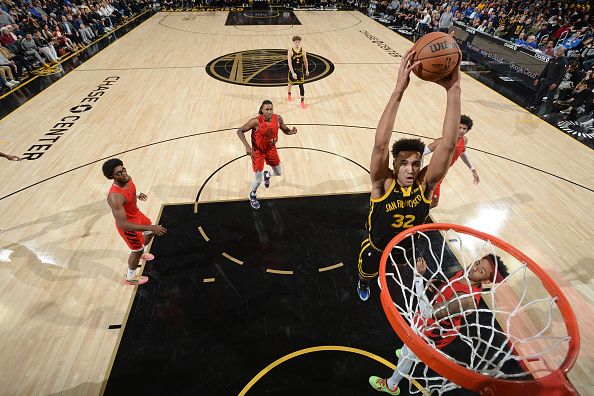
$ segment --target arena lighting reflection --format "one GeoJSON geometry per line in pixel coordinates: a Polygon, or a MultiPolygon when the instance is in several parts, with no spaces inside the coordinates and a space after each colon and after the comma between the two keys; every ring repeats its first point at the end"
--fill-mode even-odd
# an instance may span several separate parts
{"type": "Polygon", "coordinates": [[[463,225],[494,235],[499,235],[499,231],[508,220],[508,216],[511,209],[505,208],[500,209],[496,208],[483,208],[478,211],[477,215],[472,218],[467,222],[463,224],[463,225]]]}
{"type": "Polygon", "coordinates": [[[0,249],[0,262],[11,262],[10,255],[15,252],[14,251],[9,249],[0,249]]]}

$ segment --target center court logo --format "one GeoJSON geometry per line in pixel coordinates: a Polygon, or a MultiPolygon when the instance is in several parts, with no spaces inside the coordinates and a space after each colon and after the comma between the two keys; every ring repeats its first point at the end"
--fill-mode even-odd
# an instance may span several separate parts
{"type": "MultiPolygon", "coordinates": [[[[287,49],[258,49],[232,53],[216,58],[207,64],[206,71],[210,76],[220,81],[240,85],[264,87],[275,87],[287,85],[288,79],[287,49]]],[[[334,70],[334,64],[324,57],[307,52],[310,73],[305,82],[313,82],[329,76],[334,70]]]]}

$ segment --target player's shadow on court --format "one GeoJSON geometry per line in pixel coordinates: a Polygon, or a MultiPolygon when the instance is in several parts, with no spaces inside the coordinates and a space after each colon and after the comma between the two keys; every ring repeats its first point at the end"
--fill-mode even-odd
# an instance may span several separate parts
{"type": "MultiPolygon", "coordinates": [[[[37,287],[39,278],[52,282],[61,282],[73,280],[92,279],[97,277],[106,278],[115,282],[119,281],[123,276],[125,264],[125,253],[116,250],[96,249],[80,249],[72,250],[59,247],[63,243],[67,243],[69,239],[52,243],[53,250],[50,255],[60,257],[68,257],[68,267],[44,262],[37,253],[23,244],[9,242],[3,243],[0,249],[10,252],[11,265],[19,264],[11,274],[22,283],[37,287]],[[122,274],[112,268],[100,263],[98,257],[112,261],[122,262],[122,274]]],[[[78,238],[74,237],[69,240],[78,238]]]]}
{"type": "Polygon", "coordinates": [[[2,231],[5,233],[27,227],[36,225],[45,224],[39,232],[29,235],[18,242],[21,243],[32,240],[80,221],[86,218],[83,228],[84,232],[77,237],[85,237],[89,236],[94,225],[101,217],[109,214],[109,210],[105,198],[79,207],[62,211],[5,229],[2,231]]]}

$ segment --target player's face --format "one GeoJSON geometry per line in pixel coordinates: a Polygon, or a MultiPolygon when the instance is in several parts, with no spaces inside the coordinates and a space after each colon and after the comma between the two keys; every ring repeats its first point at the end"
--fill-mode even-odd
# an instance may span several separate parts
{"type": "Polygon", "coordinates": [[[299,49],[300,47],[300,45],[301,41],[299,40],[295,40],[294,42],[293,40],[293,45],[295,49],[299,49]]]}
{"type": "Polygon", "coordinates": [[[468,129],[467,125],[463,124],[459,124],[458,137],[459,138],[463,137],[467,132],[468,134],[468,129]]]}
{"type": "Polygon", "coordinates": [[[468,277],[471,282],[476,283],[481,283],[487,281],[492,281],[493,278],[492,267],[489,261],[483,258],[474,262],[470,267],[468,271],[468,277]]]}
{"type": "Polygon", "coordinates": [[[123,184],[127,183],[130,179],[129,175],[128,175],[126,170],[122,165],[118,165],[114,170],[112,174],[113,180],[121,184],[123,184]]]}
{"type": "Polygon", "coordinates": [[[262,108],[262,112],[266,121],[270,121],[271,117],[272,119],[273,111],[273,105],[271,104],[264,104],[262,108]]]}
{"type": "Polygon", "coordinates": [[[421,157],[420,153],[412,151],[401,151],[394,161],[394,167],[397,172],[397,181],[400,186],[405,187],[412,186],[419,172],[421,164],[421,157]]]}

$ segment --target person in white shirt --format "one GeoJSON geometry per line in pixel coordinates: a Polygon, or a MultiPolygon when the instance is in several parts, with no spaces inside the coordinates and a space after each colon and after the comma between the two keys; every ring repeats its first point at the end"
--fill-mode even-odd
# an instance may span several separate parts
{"type": "Polygon", "coordinates": [[[426,8],[423,12],[423,17],[419,22],[418,26],[418,30],[422,32],[423,34],[427,32],[431,23],[431,15],[430,15],[428,10],[426,8]]]}

